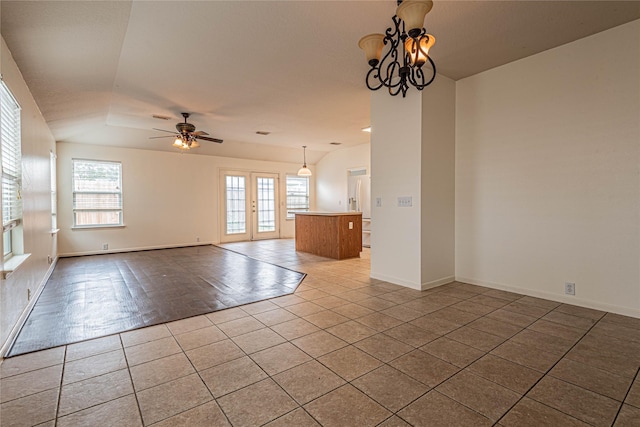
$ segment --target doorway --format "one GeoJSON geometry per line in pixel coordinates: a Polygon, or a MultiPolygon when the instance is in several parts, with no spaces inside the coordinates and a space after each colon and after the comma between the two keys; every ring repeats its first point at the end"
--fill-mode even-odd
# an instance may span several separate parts
{"type": "Polygon", "coordinates": [[[278,195],[279,177],[277,173],[250,172],[240,171],[221,171],[220,175],[221,195],[221,243],[231,242],[280,238],[279,222],[278,195]]]}

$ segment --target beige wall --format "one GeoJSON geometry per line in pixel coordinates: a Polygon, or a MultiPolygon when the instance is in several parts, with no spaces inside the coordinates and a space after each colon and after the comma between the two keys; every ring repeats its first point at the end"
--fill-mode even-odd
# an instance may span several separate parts
{"type": "Polygon", "coordinates": [[[8,279],[0,281],[0,347],[6,342],[17,322],[24,313],[29,303],[27,296],[30,290],[32,299],[43,285],[49,269],[48,256],[56,257],[56,235],[51,233],[50,160],[50,153],[55,151],[55,142],[3,39],[2,39],[0,69],[3,80],[11,91],[21,107],[21,123],[23,174],[22,184],[24,252],[32,255],[8,279]]]}
{"type": "Polygon", "coordinates": [[[640,21],[636,21],[457,82],[456,123],[456,278],[461,280],[640,317],[640,21]],[[576,296],[564,296],[564,282],[576,283],[576,296]]]}
{"type": "Polygon", "coordinates": [[[370,144],[362,144],[357,146],[342,149],[331,152],[324,156],[316,165],[316,203],[318,211],[341,212],[348,210],[348,170],[356,168],[365,167],[370,174],[370,144]]]}
{"type": "MultiPolygon", "coordinates": [[[[198,244],[195,239],[200,238],[200,243],[220,243],[219,173],[221,169],[278,173],[280,178],[280,237],[294,237],[294,222],[285,218],[286,189],[285,180],[286,174],[296,174],[300,164],[294,164],[257,161],[191,154],[152,151],[80,144],[58,143],[58,164],[59,250],[61,255],[85,254],[167,247],[198,244]],[[72,229],[72,214],[71,171],[73,158],[122,161],[124,218],[125,228],[80,229],[72,229]],[[103,242],[109,245],[109,251],[102,251],[103,242]]],[[[313,191],[314,182],[312,177],[311,186],[313,191]]]]}

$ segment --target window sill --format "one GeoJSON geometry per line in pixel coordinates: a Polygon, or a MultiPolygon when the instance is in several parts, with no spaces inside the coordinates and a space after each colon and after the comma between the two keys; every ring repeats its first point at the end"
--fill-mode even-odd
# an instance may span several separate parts
{"type": "Polygon", "coordinates": [[[11,274],[17,270],[30,256],[31,254],[27,254],[19,255],[15,255],[11,257],[11,258],[4,262],[4,267],[1,272],[1,276],[2,280],[9,278],[11,274]]]}
{"type": "Polygon", "coordinates": [[[91,230],[109,228],[123,228],[126,226],[123,224],[121,225],[107,225],[87,226],[75,226],[71,227],[71,230],[91,230]]]}
{"type": "Polygon", "coordinates": [[[50,231],[50,235],[51,234],[53,235],[58,233],[59,231],[59,229],[51,229],[50,231]]]}

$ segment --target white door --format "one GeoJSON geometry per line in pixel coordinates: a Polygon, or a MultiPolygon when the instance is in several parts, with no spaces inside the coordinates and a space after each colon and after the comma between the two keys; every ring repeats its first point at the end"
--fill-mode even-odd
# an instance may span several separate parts
{"type": "Polygon", "coordinates": [[[266,239],[279,238],[278,181],[278,174],[268,173],[230,171],[220,171],[222,218],[221,242],[227,242],[266,239]]]}

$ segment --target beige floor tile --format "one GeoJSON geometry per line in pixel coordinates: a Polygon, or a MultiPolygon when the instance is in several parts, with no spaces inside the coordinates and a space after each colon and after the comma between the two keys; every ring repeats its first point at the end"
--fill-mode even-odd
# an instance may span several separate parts
{"type": "Polygon", "coordinates": [[[488,419],[457,402],[435,391],[431,391],[414,402],[399,412],[398,415],[414,426],[443,426],[470,427],[491,426],[492,422],[488,419]]]}
{"type": "Polygon", "coordinates": [[[461,302],[456,304],[450,307],[460,310],[476,314],[483,316],[497,309],[494,307],[490,306],[469,300],[465,300],[461,302]]]}
{"type": "Polygon", "coordinates": [[[448,338],[443,337],[430,342],[419,348],[422,350],[445,361],[461,368],[465,367],[486,354],[482,351],[448,338]]]}
{"type": "Polygon", "coordinates": [[[63,380],[63,384],[67,384],[122,369],[127,368],[123,350],[118,350],[105,353],[66,363],[64,369],[63,380]]]}
{"type": "Polygon", "coordinates": [[[453,331],[461,327],[460,325],[449,321],[438,318],[433,317],[432,313],[413,320],[409,323],[413,325],[421,328],[428,331],[436,334],[443,335],[453,331]]]}
{"type": "Polygon", "coordinates": [[[0,365],[0,378],[4,378],[55,365],[64,363],[65,347],[58,347],[50,349],[4,359],[0,365]]]}
{"type": "Polygon", "coordinates": [[[608,426],[612,424],[614,420],[620,404],[614,400],[554,378],[546,375],[526,396],[552,407],[590,424],[598,426],[608,426]]]}
{"type": "Polygon", "coordinates": [[[561,303],[554,301],[549,300],[530,296],[524,296],[516,301],[519,303],[531,305],[543,308],[548,310],[552,310],[560,306],[561,303]]]}
{"type": "Polygon", "coordinates": [[[349,304],[349,301],[343,299],[332,295],[327,296],[313,301],[313,302],[318,305],[322,307],[327,309],[331,309],[339,306],[349,304]]]}
{"type": "Polygon", "coordinates": [[[402,307],[408,308],[412,310],[418,311],[424,315],[437,311],[447,306],[448,305],[442,303],[434,302],[425,297],[426,298],[422,298],[409,301],[400,305],[402,307]]]}
{"type": "Polygon", "coordinates": [[[254,315],[255,318],[267,326],[271,326],[288,321],[297,319],[298,317],[290,312],[286,310],[281,308],[276,308],[278,309],[271,310],[261,313],[254,315]]]}
{"type": "Polygon", "coordinates": [[[549,321],[572,327],[583,330],[587,330],[591,328],[596,322],[595,320],[587,318],[575,316],[570,314],[563,313],[558,311],[553,311],[544,316],[543,319],[549,321]]]}
{"type": "Polygon", "coordinates": [[[132,331],[121,333],[120,336],[124,347],[127,347],[171,336],[171,333],[165,324],[161,324],[132,331]]]}
{"type": "Polygon", "coordinates": [[[362,299],[356,302],[359,305],[375,311],[382,311],[389,308],[398,306],[395,302],[389,301],[381,298],[369,296],[368,298],[362,299]]]}
{"type": "Polygon", "coordinates": [[[54,419],[56,414],[56,409],[58,401],[59,389],[57,388],[41,392],[0,404],[0,425],[13,427],[32,426],[54,419]]]}
{"type": "Polygon", "coordinates": [[[430,387],[434,387],[460,370],[454,366],[424,352],[420,350],[415,350],[389,363],[390,365],[417,380],[430,387]]]}
{"type": "Polygon", "coordinates": [[[140,413],[134,395],[132,394],[94,406],[58,419],[57,427],[74,427],[97,426],[124,426],[131,427],[142,426],[142,422],[140,418],[140,413]]]}
{"type": "Polygon", "coordinates": [[[186,352],[187,356],[198,372],[208,368],[236,359],[244,356],[244,353],[232,340],[228,339],[213,344],[197,348],[186,352]]]}
{"type": "Polygon", "coordinates": [[[510,339],[511,341],[526,345],[535,346],[539,348],[543,348],[545,351],[562,354],[566,353],[575,343],[575,341],[562,338],[528,329],[524,329],[524,330],[515,335],[510,339]]]}
{"type": "Polygon", "coordinates": [[[511,324],[486,317],[482,317],[466,325],[468,327],[501,337],[506,339],[511,337],[522,330],[524,328],[511,324]]]}
{"type": "Polygon", "coordinates": [[[430,318],[439,319],[450,322],[460,325],[464,325],[469,323],[479,318],[480,315],[460,310],[450,307],[446,307],[442,309],[437,311],[430,314],[430,318]]]}
{"type": "Polygon", "coordinates": [[[319,331],[312,334],[303,336],[292,341],[291,342],[299,348],[311,356],[316,358],[333,351],[348,345],[346,342],[324,331],[319,331]]]}
{"type": "Polygon", "coordinates": [[[272,299],[271,302],[279,306],[280,307],[288,307],[286,306],[302,303],[306,301],[304,298],[294,295],[288,295],[284,296],[272,299]]]}
{"type": "Polygon", "coordinates": [[[546,405],[525,397],[514,406],[500,421],[500,425],[507,427],[557,427],[561,426],[565,427],[586,427],[590,425],[546,405]]]}
{"type": "Polygon", "coordinates": [[[306,301],[301,303],[287,306],[286,305],[285,309],[296,315],[301,317],[306,316],[325,310],[326,309],[312,302],[306,301]]]}
{"type": "Polygon", "coordinates": [[[640,417],[640,408],[635,407],[625,404],[624,404],[620,410],[615,422],[614,427],[636,427],[639,425],[640,417]]]}
{"type": "Polygon", "coordinates": [[[287,371],[277,374],[273,378],[279,385],[301,405],[305,404],[318,397],[331,391],[345,383],[345,381],[326,367],[314,360],[313,360],[287,371]]]}
{"type": "Polygon", "coordinates": [[[66,361],[71,361],[98,354],[120,349],[123,347],[119,335],[111,335],[91,340],[68,345],[66,352],[66,361]]]}
{"type": "Polygon", "coordinates": [[[382,332],[397,326],[403,323],[403,322],[393,317],[377,312],[356,319],[356,321],[379,332],[382,332]]]}
{"type": "Polygon", "coordinates": [[[270,301],[261,301],[253,303],[242,306],[243,311],[244,311],[251,315],[254,315],[272,310],[277,309],[279,306],[270,301]]]}
{"type": "Polygon", "coordinates": [[[215,324],[224,323],[239,319],[245,317],[250,316],[239,307],[236,307],[207,314],[206,316],[209,320],[215,324]]]}
{"type": "Polygon", "coordinates": [[[311,301],[330,296],[329,294],[320,290],[316,289],[312,289],[304,291],[296,292],[296,296],[298,296],[306,300],[311,301]]]}
{"type": "Polygon", "coordinates": [[[384,314],[390,316],[403,322],[408,322],[424,315],[423,313],[404,306],[394,306],[381,311],[384,314]]]}
{"type": "Polygon", "coordinates": [[[600,346],[596,343],[589,343],[585,338],[570,350],[565,357],[571,360],[589,365],[615,374],[627,377],[632,378],[636,375],[638,368],[638,362],[632,358],[625,354],[620,352],[618,348],[609,348],[600,346]]]}
{"type": "Polygon", "coordinates": [[[266,326],[260,322],[252,317],[244,317],[238,319],[232,320],[228,322],[222,323],[217,324],[218,328],[230,337],[233,337],[241,335],[257,330],[261,329],[266,326]]]}
{"type": "Polygon", "coordinates": [[[259,426],[277,418],[296,408],[297,404],[271,379],[267,379],[242,389],[218,399],[218,403],[233,425],[248,427],[259,426]],[[251,405],[246,403],[251,401],[251,405]]]}
{"type": "Polygon", "coordinates": [[[416,299],[416,296],[406,294],[401,291],[394,291],[396,292],[391,292],[383,294],[378,295],[378,299],[379,298],[392,302],[396,304],[402,304],[412,300],[416,299]]]}
{"type": "Polygon", "coordinates": [[[179,353],[164,358],[158,359],[142,364],[134,366],[130,368],[131,376],[136,392],[144,389],[156,386],[160,384],[184,377],[195,372],[194,368],[184,353],[179,353]]]}
{"type": "Polygon", "coordinates": [[[355,319],[374,313],[374,310],[370,309],[354,303],[350,303],[348,304],[339,306],[332,309],[335,312],[351,319],[355,319]]]}
{"type": "Polygon", "coordinates": [[[361,427],[374,426],[385,420],[392,414],[377,403],[351,385],[347,384],[315,400],[304,407],[321,425],[326,427],[339,426],[357,426],[361,427]]]}
{"type": "Polygon", "coordinates": [[[377,331],[355,321],[351,320],[326,329],[326,331],[340,338],[349,343],[354,343],[377,333],[377,331]]]}
{"type": "Polygon", "coordinates": [[[216,398],[267,378],[267,374],[254,362],[250,358],[245,356],[213,367],[200,372],[200,375],[211,392],[216,398]]]}
{"type": "Polygon", "coordinates": [[[335,351],[318,358],[318,361],[346,380],[350,381],[378,367],[382,364],[379,360],[352,346],[348,346],[335,351]]]}
{"type": "Polygon", "coordinates": [[[252,354],[251,357],[268,375],[273,375],[291,368],[311,360],[311,357],[306,354],[290,343],[286,342],[252,354]]]}
{"type": "Polygon", "coordinates": [[[613,337],[624,341],[632,345],[634,344],[640,344],[640,329],[631,328],[621,325],[614,324],[606,322],[600,322],[593,327],[589,332],[589,335],[603,337],[613,337]]]}
{"type": "Polygon", "coordinates": [[[613,323],[632,328],[636,329],[640,329],[640,318],[636,318],[617,314],[613,313],[608,313],[601,319],[605,322],[609,323],[613,323]]]}
{"type": "Polygon", "coordinates": [[[173,336],[167,337],[153,341],[125,348],[125,353],[129,366],[133,366],[170,355],[182,352],[182,350],[173,336]]]}
{"type": "Polygon", "coordinates": [[[213,401],[206,403],[154,424],[153,427],[191,427],[202,426],[225,427],[229,427],[231,426],[217,403],[213,401]]]}
{"type": "Polygon", "coordinates": [[[413,379],[399,371],[387,365],[385,365],[353,381],[352,384],[374,400],[393,412],[397,411],[422,395],[428,391],[429,387],[413,379]]]}
{"type": "Polygon", "coordinates": [[[222,331],[215,326],[211,325],[211,326],[206,327],[181,334],[175,336],[175,338],[184,351],[189,350],[226,339],[227,337],[222,331]]]}
{"type": "Polygon", "coordinates": [[[169,329],[173,335],[177,335],[182,334],[199,329],[208,327],[212,326],[212,323],[206,316],[202,315],[167,323],[166,325],[169,329]]]}
{"type": "Polygon", "coordinates": [[[299,408],[284,415],[265,425],[267,427],[318,427],[320,426],[303,408],[299,408]]]}
{"type": "Polygon", "coordinates": [[[528,327],[528,329],[562,338],[576,341],[583,337],[586,331],[572,327],[549,321],[542,319],[540,319],[528,327]]]}
{"type": "Polygon", "coordinates": [[[508,300],[501,299],[492,297],[485,294],[481,294],[468,299],[467,301],[473,302],[481,304],[498,309],[505,306],[505,305],[510,304],[508,300]]]}
{"type": "Polygon", "coordinates": [[[326,310],[303,317],[303,318],[321,329],[325,329],[345,322],[349,321],[349,318],[343,316],[330,310],[326,310]]]}
{"type": "Polygon", "coordinates": [[[51,389],[59,387],[62,374],[62,369],[63,365],[55,365],[48,367],[5,378],[1,380],[0,393],[0,403],[2,403],[51,389]]]}
{"type": "Polygon", "coordinates": [[[528,391],[543,375],[541,372],[501,358],[488,354],[472,364],[466,369],[473,373],[510,389],[522,395],[528,391]]]}
{"type": "Polygon", "coordinates": [[[436,389],[437,391],[485,416],[495,422],[504,414],[520,399],[521,395],[490,381],[466,371],[462,371],[457,374],[440,385],[436,389]]]}
{"type": "Polygon", "coordinates": [[[488,291],[483,293],[483,295],[489,296],[494,298],[503,299],[509,301],[514,301],[519,299],[523,297],[523,295],[506,291],[494,289],[488,291]]]}
{"type": "Polygon", "coordinates": [[[133,389],[129,373],[126,368],[121,370],[96,377],[66,385],[62,387],[58,412],[58,416],[62,416],[113,400],[133,393],[133,389]]]}
{"type": "Polygon", "coordinates": [[[377,334],[356,343],[353,345],[378,359],[384,362],[389,362],[413,350],[415,347],[403,343],[385,334],[377,334]]]}
{"type": "Polygon", "coordinates": [[[636,379],[628,393],[624,403],[640,408],[640,378],[636,378],[636,379]]]}
{"type": "Polygon", "coordinates": [[[411,427],[410,425],[400,418],[398,416],[394,415],[386,420],[382,423],[377,426],[379,427],[411,427]]]}
{"type": "Polygon", "coordinates": [[[505,341],[505,338],[501,337],[475,329],[469,326],[464,326],[446,335],[446,337],[478,349],[482,351],[487,352],[498,346],[505,341]]]}
{"type": "Polygon", "coordinates": [[[286,341],[284,338],[269,328],[265,328],[234,337],[232,339],[245,353],[250,354],[263,350],[286,341]]]}
{"type": "Polygon", "coordinates": [[[431,332],[408,323],[406,323],[385,331],[384,334],[387,335],[413,347],[419,347],[440,337],[441,335],[431,332]]]}
{"type": "Polygon", "coordinates": [[[320,330],[318,327],[310,323],[303,319],[299,318],[297,319],[285,322],[272,326],[271,329],[275,331],[280,335],[286,339],[291,340],[316,332],[320,330]]]}
{"type": "Polygon", "coordinates": [[[486,316],[489,318],[518,326],[525,328],[533,323],[538,320],[538,318],[506,310],[503,307],[490,313],[486,316]]]}
{"type": "Polygon", "coordinates": [[[523,300],[518,300],[503,307],[505,310],[537,318],[543,317],[553,309],[550,308],[545,308],[535,305],[525,303],[521,302],[523,300]]]}
{"type": "Polygon", "coordinates": [[[152,388],[141,391],[137,393],[138,401],[143,420],[145,424],[151,424],[180,413],[212,400],[210,393],[196,373],[152,388]]]}
{"type": "Polygon", "coordinates": [[[531,345],[524,345],[510,340],[502,344],[490,352],[495,355],[522,365],[542,372],[548,371],[562,356],[556,353],[549,353],[531,345]]]}
{"type": "Polygon", "coordinates": [[[619,401],[623,401],[631,383],[631,378],[621,376],[593,367],[567,359],[563,359],[556,364],[549,374],[554,377],[619,401]]]}

